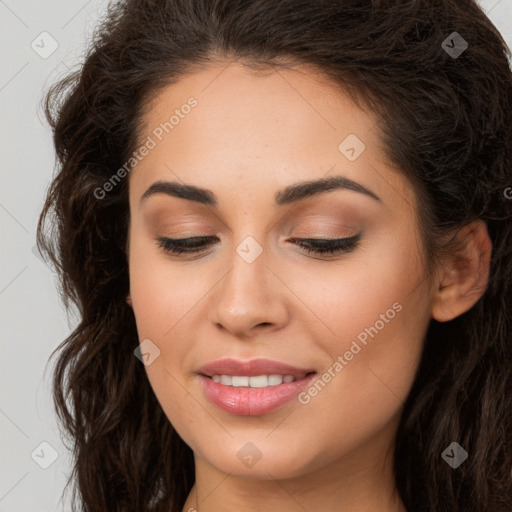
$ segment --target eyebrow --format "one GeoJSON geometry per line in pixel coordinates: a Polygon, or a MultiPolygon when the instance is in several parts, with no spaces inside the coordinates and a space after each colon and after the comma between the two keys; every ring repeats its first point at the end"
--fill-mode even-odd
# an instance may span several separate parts
{"type": "MultiPolygon", "coordinates": [[[[367,196],[381,203],[382,199],[369,189],[358,183],[343,176],[331,176],[333,177],[323,178],[318,180],[306,181],[290,185],[275,194],[275,206],[281,206],[296,202],[313,196],[322,193],[338,189],[350,190],[367,196]]],[[[150,186],[143,194],[140,201],[141,203],[149,197],[156,194],[163,194],[196,202],[205,205],[214,206],[218,206],[218,200],[214,193],[210,190],[187,184],[182,184],[172,181],[157,181],[150,186]]]]}

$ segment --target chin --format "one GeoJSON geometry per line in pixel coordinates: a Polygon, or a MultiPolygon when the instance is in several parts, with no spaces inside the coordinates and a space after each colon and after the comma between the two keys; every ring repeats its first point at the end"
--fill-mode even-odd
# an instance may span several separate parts
{"type": "Polygon", "coordinates": [[[242,440],[234,438],[225,446],[217,444],[215,450],[211,450],[211,444],[201,456],[205,460],[220,471],[235,477],[248,478],[254,478],[263,480],[284,479],[299,477],[311,471],[315,465],[315,457],[304,453],[304,441],[297,440],[297,446],[294,442],[284,446],[268,440],[250,442],[248,436],[242,440]]]}

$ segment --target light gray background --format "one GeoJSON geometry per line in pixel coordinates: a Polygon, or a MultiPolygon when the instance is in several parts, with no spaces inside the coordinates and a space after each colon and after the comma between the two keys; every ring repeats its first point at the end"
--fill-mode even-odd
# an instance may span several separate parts
{"type": "MultiPolygon", "coordinates": [[[[60,77],[80,64],[85,46],[98,20],[106,10],[108,0],[0,0],[0,38],[2,60],[0,68],[1,170],[0,205],[0,315],[1,347],[0,374],[0,512],[48,512],[69,510],[69,500],[60,501],[66,477],[70,470],[70,456],[61,440],[51,401],[51,375],[54,360],[44,369],[51,352],[71,331],[77,319],[67,317],[59,300],[52,271],[45,266],[34,251],[36,227],[44,196],[52,176],[55,161],[49,128],[44,120],[40,106],[43,91],[60,77]],[[52,447],[58,456],[46,470],[41,467],[52,462],[52,447]],[[48,55],[57,43],[58,48],[48,55]]],[[[512,47],[512,0],[481,0],[481,5],[512,47]]]]}

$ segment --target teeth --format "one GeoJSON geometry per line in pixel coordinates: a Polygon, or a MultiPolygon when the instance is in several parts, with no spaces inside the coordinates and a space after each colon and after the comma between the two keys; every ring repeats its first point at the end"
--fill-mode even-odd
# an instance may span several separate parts
{"type": "Polygon", "coordinates": [[[236,387],[241,386],[249,386],[249,377],[245,376],[233,376],[232,379],[232,386],[236,387]]]}
{"type": "Polygon", "coordinates": [[[226,385],[232,385],[232,376],[225,375],[221,375],[221,378],[220,383],[226,385]]]}
{"type": "Polygon", "coordinates": [[[268,380],[268,385],[271,386],[283,384],[282,383],[284,379],[283,376],[279,375],[269,375],[268,380]]]}
{"type": "Polygon", "coordinates": [[[215,382],[235,387],[247,387],[260,388],[279,385],[283,383],[289,383],[298,379],[290,375],[277,375],[246,376],[216,375],[214,375],[210,378],[215,382]]]}

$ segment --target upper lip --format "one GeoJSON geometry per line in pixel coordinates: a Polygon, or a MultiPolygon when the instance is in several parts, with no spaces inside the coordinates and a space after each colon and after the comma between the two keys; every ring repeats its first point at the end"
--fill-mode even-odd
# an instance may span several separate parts
{"type": "Polygon", "coordinates": [[[281,362],[265,359],[255,359],[243,361],[230,358],[224,358],[207,364],[198,369],[197,373],[210,377],[214,375],[248,376],[269,375],[290,375],[296,378],[300,378],[311,372],[316,372],[312,369],[296,367],[281,362]]]}

